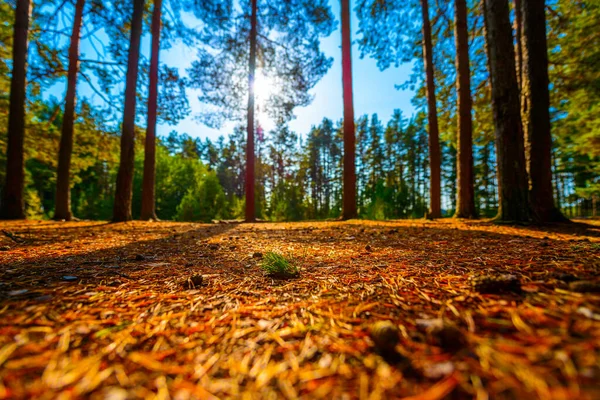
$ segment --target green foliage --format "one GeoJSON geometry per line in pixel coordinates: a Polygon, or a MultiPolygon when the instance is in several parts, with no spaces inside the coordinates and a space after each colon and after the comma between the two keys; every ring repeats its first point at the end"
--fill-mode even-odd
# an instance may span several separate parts
{"type": "MultiPolygon", "coordinates": [[[[312,97],[309,92],[332,65],[333,60],[320,51],[320,38],[331,35],[336,24],[327,0],[298,1],[275,1],[257,0],[258,35],[257,42],[257,70],[268,79],[275,81],[278,91],[265,100],[264,109],[275,121],[286,121],[292,118],[293,108],[310,104],[312,97]]],[[[242,120],[246,117],[248,93],[249,47],[251,1],[237,2],[230,0],[216,1],[218,11],[228,10],[229,18],[208,23],[206,28],[207,34],[203,45],[198,47],[197,58],[188,70],[191,86],[200,90],[199,101],[210,106],[198,115],[209,126],[219,126],[225,121],[242,120]]]]}
{"type": "Polygon", "coordinates": [[[578,188],[576,189],[576,193],[581,197],[587,199],[591,199],[596,200],[600,199],[600,182],[594,182],[583,188],[578,188]]]}
{"type": "Polygon", "coordinates": [[[363,149],[358,156],[359,208],[360,215],[368,219],[413,218],[423,217],[426,207],[426,195],[428,187],[427,137],[422,116],[408,120],[397,109],[384,129],[376,114],[369,121],[366,117],[359,118],[359,147],[363,149]]]}
{"type": "MultiPolygon", "coordinates": [[[[214,171],[209,171],[199,159],[196,153],[189,150],[185,143],[189,143],[189,136],[172,134],[157,146],[156,159],[156,212],[159,219],[187,221],[201,221],[208,222],[216,218],[224,218],[228,217],[226,210],[226,199],[218,179],[214,171]],[[185,144],[182,147],[173,143],[185,144]]],[[[135,165],[133,205],[133,218],[139,217],[141,206],[141,192],[143,172],[143,152],[138,150],[135,165]]]]}
{"type": "Polygon", "coordinates": [[[275,189],[272,194],[270,201],[269,219],[275,221],[298,221],[304,218],[305,212],[305,206],[302,201],[303,199],[302,187],[296,185],[292,182],[281,182],[275,189]]]}
{"type": "Polygon", "coordinates": [[[267,252],[263,257],[260,264],[260,268],[268,275],[277,278],[285,279],[297,277],[299,274],[299,270],[295,260],[286,257],[276,252],[267,252]]]}
{"type": "Polygon", "coordinates": [[[221,218],[225,203],[224,193],[214,172],[209,172],[203,178],[200,183],[196,187],[188,189],[188,191],[177,208],[176,219],[180,221],[198,221],[209,222],[214,218],[221,218]]]}
{"type": "Polygon", "coordinates": [[[550,67],[549,71],[552,84],[551,101],[555,112],[554,131],[560,139],[565,140],[569,136],[575,150],[591,157],[600,156],[600,67],[600,34],[598,30],[598,22],[600,18],[600,2],[593,0],[583,0],[569,1],[564,0],[556,2],[548,8],[547,18],[549,26],[548,39],[550,67]]]}

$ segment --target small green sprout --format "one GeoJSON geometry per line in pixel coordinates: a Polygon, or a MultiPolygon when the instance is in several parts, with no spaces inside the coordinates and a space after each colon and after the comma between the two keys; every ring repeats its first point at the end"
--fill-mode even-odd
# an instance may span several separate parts
{"type": "Polygon", "coordinates": [[[276,278],[283,279],[296,278],[299,274],[299,270],[295,262],[278,253],[272,252],[266,252],[263,257],[260,266],[263,271],[269,276],[276,278]]]}

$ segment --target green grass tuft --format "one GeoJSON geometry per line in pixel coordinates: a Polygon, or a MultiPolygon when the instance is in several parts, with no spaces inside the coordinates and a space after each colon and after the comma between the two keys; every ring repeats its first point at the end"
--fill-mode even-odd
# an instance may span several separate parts
{"type": "Polygon", "coordinates": [[[263,271],[269,276],[283,279],[296,278],[299,274],[299,270],[295,262],[278,253],[272,252],[267,252],[263,257],[260,266],[263,271]]]}

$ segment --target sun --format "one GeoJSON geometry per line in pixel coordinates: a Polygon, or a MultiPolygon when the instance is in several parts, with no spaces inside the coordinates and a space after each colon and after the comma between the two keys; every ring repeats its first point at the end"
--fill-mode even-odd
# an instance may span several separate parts
{"type": "Polygon", "coordinates": [[[255,99],[255,103],[259,109],[263,110],[266,103],[270,96],[276,92],[276,86],[274,80],[264,75],[261,69],[257,69],[255,76],[254,89],[255,99]]]}

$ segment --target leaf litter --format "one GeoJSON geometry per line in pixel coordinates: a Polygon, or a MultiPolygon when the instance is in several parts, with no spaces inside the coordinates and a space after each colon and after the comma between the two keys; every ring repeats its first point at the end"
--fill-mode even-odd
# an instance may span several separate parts
{"type": "Polygon", "coordinates": [[[329,398],[390,399],[494,398],[589,399],[600,397],[600,296],[596,290],[600,276],[600,222],[547,228],[498,226],[486,222],[413,220],[381,222],[363,221],[244,224],[134,223],[108,224],[93,222],[0,222],[0,230],[12,233],[1,238],[0,273],[0,398],[147,398],[329,398]],[[291,280],[271,279],[261,268],[264,253],[288,254],[295,260],[300,277],[291,280]]]}

